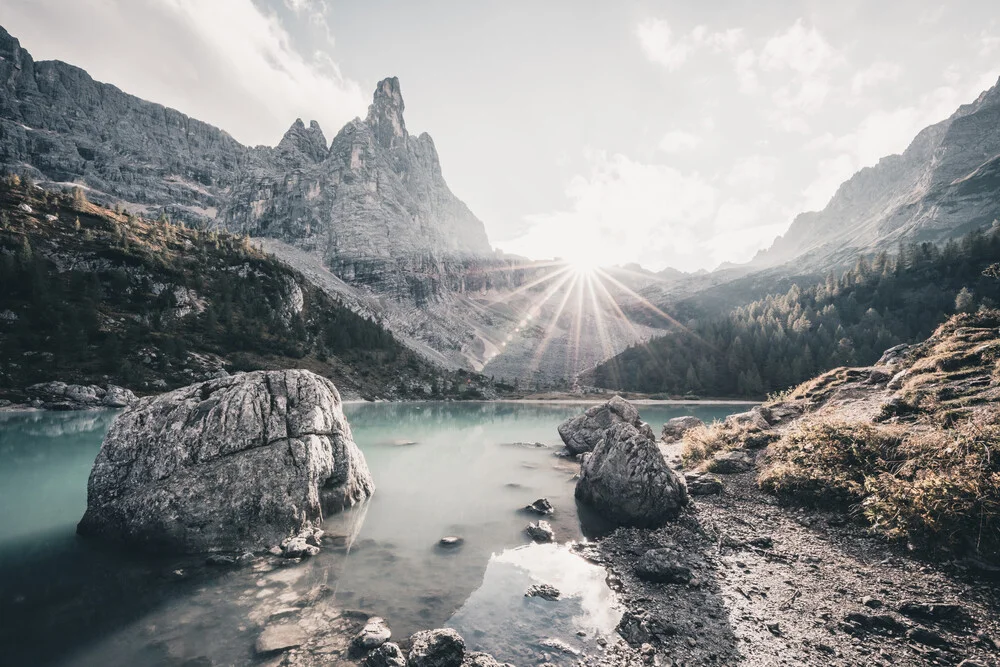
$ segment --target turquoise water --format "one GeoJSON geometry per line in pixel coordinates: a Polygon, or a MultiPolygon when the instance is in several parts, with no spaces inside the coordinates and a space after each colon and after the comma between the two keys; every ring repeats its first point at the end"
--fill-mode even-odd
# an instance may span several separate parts
{"type": "MultiPolygon", "coordinates": [[[[450,625],[459,630],[471,645],[521,665],[546,639],[557,638],[586,653],[598,636],[611,632],[618,618],[602,571],[573,555],[565,546],[531,546],[522,529],[532,518],[517,510],[542,496],[557,507],[551,519],[559,543],[582,540],[607,528],[572,499],[578,465],[553,455],[561,445],[555,426],[588,406],[505,403],[346,404],[355,440],[364,452],[378,488],[370,502],[327,521],[326,530],[342,544],[297,567],[263,575],[245,570],[221,572],[201,567],[199,558],[137,556],[78,538],[74,527],[86,507],[86,481],[101,441],[115,413],[0,413],[0,644],[10,664],[112,665],[251,664],[263,601],[269,597],[291,600],[323,583],[331,587],[337,606],[385,616],[399,638],[421,629],[450,625]],[[522,597],[530,583],[552,583],[564,591],[557,603],[522,597]],[[442,550],[436,543],[447,534],[464,538],[460,549],[442,550]]],[[[691,413],[709,421],[746,408],[737,406],[641,405],[642,416],[657,432],[665,419],[691,413]]],[[[551,655],[553,662],[570,664],[570,657],[551,655]]]]}

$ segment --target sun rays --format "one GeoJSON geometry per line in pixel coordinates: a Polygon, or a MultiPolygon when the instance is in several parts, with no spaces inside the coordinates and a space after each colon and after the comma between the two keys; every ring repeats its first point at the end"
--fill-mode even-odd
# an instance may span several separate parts
{"type": "MultiPolygon", "coordinates": [[[[641,286],[664,282],[661,277],[625,268],[602,268],[592,261],[582,260],[511,264],[510,269],[524,271],[523,283],[515,289],[485,299],[485,307],[503,316],[509,325],[493,333],[493,343],[499,354],[513,355],[525,359],[529,377],[541,371],[571,382],[583,370],[615,355],[629,345],[643,342],[653,335],[673,330],[694,335],[672,316],[640,294],[641,286]],[[656,315],[656,326],[638,324],[633,320],[640,311],[647,311],[656,315]]],[[[659,366],[662,362],[650,354],[649,363],[659,366]]]]}

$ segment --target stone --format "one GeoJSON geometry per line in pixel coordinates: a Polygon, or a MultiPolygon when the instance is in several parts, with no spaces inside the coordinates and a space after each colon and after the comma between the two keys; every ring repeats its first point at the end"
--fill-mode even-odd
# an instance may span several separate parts
{"type": "Polygon", "coordinates": [[[300,646],[308,640],[306,633],[296,625],[288,624],[267,626],[256,640],[255,649],[258,654],[268,654],[280,652],[300,646]]]}
{"type": "Polygon", "coordinates": [[[40,408],[55,410],[82,410],[102,408],[122,408],[136,403],[138,399],[132,391],[115,385],[109,384],[104,387],[97,385],[77,385],[56,381],[31,385],[25,391],[30,401],[37,402],[40,408]]]}
{"type": "Polygon", "coordinates": [[[543,515],[549,515],[554,513],[554,508],[550,501],[546,498],[540,498],[524,508],[527,512],[543,515]]]}
{"type": "Polygon", "coordinates": [[[901,344],[889,348],[884,352],[875,365],[880,366],[894,366],[906,360],[909,351],[912,346],[908,344],[901,344]]]}
{"type": "Polygon", "coordinates": [[[466,655],[461,667],[515,667],[509,663],[501,663],[487,653],[481,652],[471,652],[466,655]]]}
{"type": "Polygon", "coordinates": [[[615,396],[607,402],[601,405],[591,407],[582,415],[566,420],[558,426],[558,432],[568,451],[574,455],[592,451],[604,438],[607,431],[614,425],[621,423],[627,423],[649,436],[650,439],[655,439],[651,427],[640,420],[638,410],[629,402],[619,396],[615,396]]]}
{"type": "Polygon", "coordinates": [[[199,383],[135,403],[115,418],[98,453],[88,484],[88,508],[77,529],[80,534],[128,543],[137,547],[174,552],[259,551],[318,527],[324,517],[366,499],[375,489],[363,455],[353,441],[336,387],[328,380],[303,369],[244,373],[199,383]]]}
{"type": "Polygon", "coordinates": [[[689,584],[692,579],[691,569],[681,564],[671,550],[663,548],[657,548],[646,551],[636,562],[634,569],[636,576],[642,580],[657,583],[680,584],[689,584]]]}
{"type": "Polygon", "coordinates": [[[707,467],[710,472],[718,474],[736,474],[751,471],[754,466],[754,454],[745,450],[733,450],[718,453],[708,462],[707,467]]]}
{"type": "Polygon", "coordinates": [[[451,549],[461,547],[464,543],[464,539],[457,536],[445,536],[440,539],[438,543],[440,547],[451,549]]]}
{"type": "Polygon", "coordinates": [[[607,436],[585,460],[575,490],[576,498],[607,518],[621,525],[644,527],[656,527],[675,517],[688,501],[687,491],[683,482],[667,465],[654,440],[647,432],[638,430],[632,424],[620,423],[609,428],[607,436]]]}
{"type": "Polygon", "coordinates": [[[408,658],[408,667],[462,667],[465,655],[465,641],[455,630],[447,628],[418,632],[410,637],[411,647],[408,658]]]}
{"type": "Polygon", "coordinates": [[[559,600],[560,595],[560,591],[553,586],[546,584],[535,584],[530,586],[525,593],[525,597],[539,597],[551,601],[559,600]]]}
{"type": "Polygon", "coordinates": [[[769,414],[767,409],[760,406],[758,406],[750,410],[742,413],[737,413],[729,416],[723,421],[727,426],[740,427],[746,427],[764,430],[770,428],[769,414]]]}
{"type": "Polygon", "coordinates": [[[675,442],[682,439],[686,432],[694,428],[700,427],[705,425],[703,421],[693,416],[683,416],[670,419],[663,425],[661,433],[661,440],[668,443],[675,442]]]}
{"type": "Polygon", "coordinates": [[[283,539],[281,546],[283,557],[291,559],[296,558],[311,557],[316,555],[320,552],[320,548],[310,543],[303,537],[298,537],[283,539]]]}
{"type": "Polygon", "coordinates": [[[541,520],[537,522],[530,523],[526,526],[525,531],[535,542],[547,543],[554,541],[554,532],[551,525],[547,521],[541,520]]]}
{"type": "Polygon", "coordinates": [[[910,617],[937,621],[954,619],[964,615],[964,610],[960,604],[939,602],[921,603],[910,601],[905,601],[899,605],[898,609],[899,613],[910,617]]]}
{"type": "Polygon", "coordinates": [[[407,663],[402,651],[397,644],[390,642],[385,642],[373,650],[365,658],[362,663],[363,667],[406,667],[407,663]]]}
{"type": "Polygon", "coordinates": [[[351,645],[351,650],[357,655],[361,655],[382,645],[388,641],[391,637],[391,631],[387,622],[382,617],[374,616],[367,620],[364,626],[352,640],[351,645]]]}
{"type": "Polygon", "coordinates": [[[206,564],[212,566],[220,566],[218,567],[232,566],[237,563],[237,559],[230,555],[216,554],[212,554],[206,558],[206,564]]]}
{"type": "Polygon", "coordinates": [[[688,493],[693,496],[706,495],[715,495],[723,493],[724,489],[723,481],[717,475],[710,473],[694,472],[684,473],[684,478],[687,488],[688,493]]]}
{"type": "Polygon", "coordinates": [[[882,601],[876,598],[869,596],[863,596],[861,601],[864,606],[875,609],[883,607],[882,601]]]}

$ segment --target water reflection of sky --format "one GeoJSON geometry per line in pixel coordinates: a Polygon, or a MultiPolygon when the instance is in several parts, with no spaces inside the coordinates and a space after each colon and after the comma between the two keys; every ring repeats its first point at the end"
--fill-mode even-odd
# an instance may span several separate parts
{"type": "Polygon", "coordinates": [[[575,664],[579,657],[545,645],[547,640],[559,640],[578,653],[597,653],[597,637],[611,637],[622,614],[616,607],[614,595],[605,582],[606,572],[576,555],[566,545],[544,544],[507,549],[489,558],[481,584],[447,623],[465,637],[471,649],[490,652],[499,660],[522,664],[536,663],[541,652],[549,653],[548,660],[555,664],[575,664]],[[532,584],[548,584],[560,590],[559,600],[551,601],[538,597],[525,597],[524,593],[532,584]]]}

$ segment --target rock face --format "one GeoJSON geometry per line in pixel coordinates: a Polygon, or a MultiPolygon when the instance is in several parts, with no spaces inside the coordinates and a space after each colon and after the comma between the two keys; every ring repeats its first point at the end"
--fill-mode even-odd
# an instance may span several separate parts
{"type": "Polygon", "coordinates": [[[689,500],[683,481],[669,468],[652,437],[628,423],[618,423],[609,429],[607,435],[584,461],[575,491],[576,497],[606,517],[622,525],[644,527],[660,526],[675,516],[689,500]]]}
{"type": "Polygon", "coordinates": [[[33,404],[46,409],[59,410],[79,410],[101,408],[121,408],[135,403],[138,399],[132,391],[109,383],[105,388],[97,385],[75,385],[57,381],[33,385],[25,390],[33,404]]]}
{"type": "Polygon", "coordinates": [[[324,517],[369,497],[375,487],[362,454],[353,442],[336,387],[330,381],[304,370],[245,373],[199,383],[139,402],[115,418],[96,459],[88,485],[88,508],[77,529],[81,534],[123,541],[140,547],[185,552],[266,548],[301,533],[310,533],[324,517]]]}
{"type": "Polygon", "coordinates": [[[577,454],[592,451],[604,438],[606,433],[613,425],[624,423],[632,425],[651,439],[655,439],[650,426],[640,420],[638,410],[629,402],[619,396],[615,396],[604,404],[591,407],[582,415],[567,420],[558,426],[559,434],[570,453],[577,454]]]}
{"type": "Polygon", "coordinates": [[[465,656],[465,641],[455,630],[448,628],[418,632],[411,637],[411,648],[408,658],[408,667],[461,667],[465,656]]]}
{"type": "Polygon", "coordinates": [[[683,438],[684,434],[691,429],[704,425],[703,421],[693,416],[684,416],[671,419],[664,424],[661,433],[661,439],[668,443],[675,442],[683,438]]]}
{"type": "Polygon", "coordinates": [[[959,236],[973,229],[990,225],[1000,214],[1000,203],[994,196],[996,179],[1000,173],[1000,133],[996,129],[1000,114],[1000,88],[999,84],[982,93],[974,102],[960,107],[950,118],[922,130],[902,154],[883,157],[875,166],[862,169],[843,183],[823,211],[803,213],[797,216],[784,236],[777,238],[770,249],[759,254],[753,262],[758,266],[772,266],[801,257],[813,269],[853,261],[859,254],[882,250],[893,251],[900,241],[937,242],[959,236]]]}

